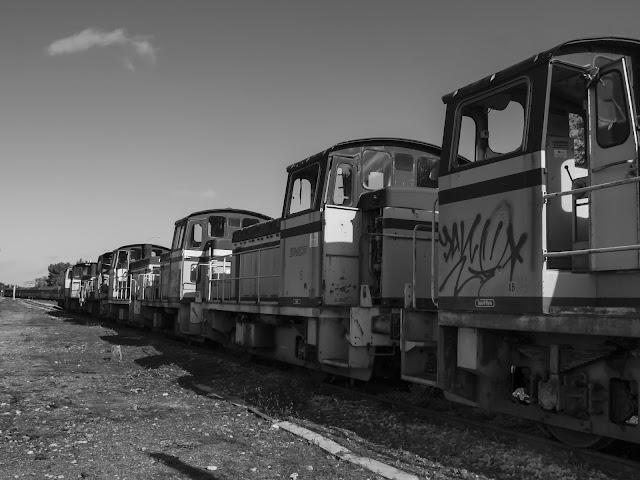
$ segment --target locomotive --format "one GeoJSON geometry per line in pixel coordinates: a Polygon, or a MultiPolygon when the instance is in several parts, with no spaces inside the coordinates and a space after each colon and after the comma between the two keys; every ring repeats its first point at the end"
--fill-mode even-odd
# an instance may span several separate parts
{"type": "Polygon", "coordinates": [[[407,381],[439,388],[454,401],[537,421],[561,441],[577,447],[598,447],[613,438],[640,443],[638,420],[638,383],[640,379],[640,207],[638,187],[638,103],[640,95],[640,40],[606,37],[568,41],[442,97],[446,107],[442,148],[411,140],[383,138],[346,141],[290,166],[281,218],[273,219],[254,212],[227,209],[198,212],[176,222],[171,249],[140,247],[144,254],[119,265],[120,248],[84,281],[94,282],[94,302],[86,300],[87,307],[131,323],[167,330],[190,339],[211,340],[259,355],[337,375],[365,381],[376,375],[396,374],[407,381]],[[96,300],[95,291],[112,292],[96,300]]]}

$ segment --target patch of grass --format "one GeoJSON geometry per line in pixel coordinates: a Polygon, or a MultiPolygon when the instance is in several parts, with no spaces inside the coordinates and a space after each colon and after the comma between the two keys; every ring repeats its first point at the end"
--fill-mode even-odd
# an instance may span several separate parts
{"type": "Polygon", "coordinates": [[[273,417],[285,417],[293,415],[297,412],[308,407],[310,402],[308,391],[305,386],[299,384],[291,379],[278,385],[273,385],[259,386],[254,389],[249,391],[245,390],[243,397],[246,402],[257,407],[266,414],[273,417]]]}

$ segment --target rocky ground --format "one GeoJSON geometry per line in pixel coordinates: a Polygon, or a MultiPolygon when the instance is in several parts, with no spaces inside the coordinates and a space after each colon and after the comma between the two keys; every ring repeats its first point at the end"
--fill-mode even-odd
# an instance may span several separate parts
{"type": "Polygon", "coordinates": [[[124,329],[121,333],[97,323],[47,315],[38,310],[29,309],[12,300],[0,300],[0,478],[103,479],[302,479],[306,478],[347,479],[380,478],[361,468],[340,460],[290,433],[272,427],[271,423],[237,406],[201,395],[184,386],[189,373],[175,362],[199,363],[211,370],[224,369],[224,364],[210,357],[200,362],[203,352],[190,353],[188,348],[161,338],[148,342],[136,332],[124,329]],[[161,351],[164,343],[174,348],[167,355],[161,351]]]}
{"type": "Polygon", "coordinates": [[[341,479],[378,479],[382,477],[336,457],[243,408],[210,395],[211,391],[238,398],[275,418],[286,419],[330,438],[358,455],[373,458],[423,479],[471,478],[476,479],[608,479],[607,475],[562,454],[543,452],[483,433],[414,417],[376,402],[322,394],[313,375],[256,364],[225,352],[182,344],[159,336],[82,317],[45,313],[9,299],[0,299],[0,478],[191,479],[341,479]]]}

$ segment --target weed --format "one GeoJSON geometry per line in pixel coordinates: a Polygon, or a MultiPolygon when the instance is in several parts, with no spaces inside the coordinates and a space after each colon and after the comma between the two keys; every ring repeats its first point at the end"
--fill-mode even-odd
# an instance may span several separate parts
{"type": "Polygon", "coordinates": [[[244,400],[248,403],[255,406],[263,411],[267,415],[275,417],[284,417],[293,415],[298,411],[305,409],[309,405],[310,399],[305,388],[291,379],[279,385],[275,386],[256,387],[253,391],[244,390],[244,400]]]}

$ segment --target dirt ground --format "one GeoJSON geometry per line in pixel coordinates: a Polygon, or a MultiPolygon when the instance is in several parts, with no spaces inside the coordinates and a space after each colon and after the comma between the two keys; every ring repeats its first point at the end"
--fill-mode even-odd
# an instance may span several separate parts
{"type": "MultiPolygon", "coordinates": [[[[294,435],[273,426],[274,422],[212,395],[211,391],[253,406],[273,418],[289,420],[340,444],[355,454],[380,461],[424,480],[468,479],[475,480],[539,479],[562,480],[607,480],[613,478],[558,449],[538,450],[509,438],[425,418],[379,402],[328,393],[318,377],[305,370],[258,362],[223,350],[183,343],[158,335],[85,317],[55,313],[49,314],[10,299],[0,299],[0,480],[15,478],[166,479],[314,479],[377,480],[383,477],[336,457],[294,435]]],[[[407,391],[385,391],[384,395],[397,395],[444,409],[435,399],[418,388],[407,391]]],[[[508,418],[508,425],[519,426],[519,419],[508,418]]],[[[624,474],[625,480],[640,476],[624,474]]],[[[484,418],[488,412],[476,412],[484,418]]]]}
{"type": "MultiPolygon", "coordinates": [[[[0,478],[103,479],[306,479],[379,479],[375,474],[339,459],[238,406],[212,397],[192,386],[201,379],[209,379],[208,384],[215,386],[211,379],[234,376],[233,363],[204,349],[191,348],[163,338],[85,318],[46,313],[10,299],[0,299],[0,478]]],[[[288,405],[279,405],[270,403],[274,410],[287,411],[288,405]]]]}

